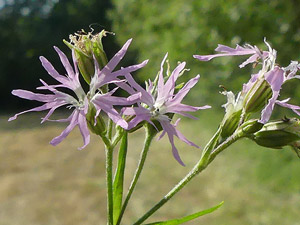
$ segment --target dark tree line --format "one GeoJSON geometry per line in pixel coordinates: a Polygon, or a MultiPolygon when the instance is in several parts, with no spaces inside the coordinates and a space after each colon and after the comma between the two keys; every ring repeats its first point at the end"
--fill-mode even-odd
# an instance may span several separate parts
{"type": "MultiPolygon", "coordinates": [[[[34,91],[34,88],[40,85],[39,80],[41,78],[52,83],[53,81],[41,65],[39,60],[39,56],[44,55],[62,74],[64,71],[52,46],[55,45],[62,49],[70,57],[71,53],[61,40],[66,39],[67,41],[69,35],[83,28],[88,31],[90,30],[89,25],[92,24],[95,31],[99,31],[104,28],[111,29],[109,20],[106,19],[106,11],[112,7],[110,1],[104,0],[68,0],[60,1],[42,0],[38,1],[30,0],[17,0],[13,1],[6,1],[0,10],[0,43],[1,47],[0,62],[0,90],[2,102],[0,109],[2,112],[11,110],[13,108],[21,108],[28,107],[31,102],[17,98],[11,95],[11,90],[20,88],[34,91]]],[[[105,46],[109,46],[107,52],[108,56],[117,50],[117,46],[114,41],[114,38],[104,38],[105,46]]]]}

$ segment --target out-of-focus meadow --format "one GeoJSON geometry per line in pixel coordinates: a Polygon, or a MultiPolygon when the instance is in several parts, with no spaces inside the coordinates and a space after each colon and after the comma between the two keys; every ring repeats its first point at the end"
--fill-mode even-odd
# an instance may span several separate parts
{"type": "MultiPolygon", "coordinates": [[[[105,167],[103,143],[93,134],[91,144],[81,152],[76,149],[83,144],[80,134],[76,129],[57,147],[50,146],[49,141],[63,130],[66,125],[52,123],[40,124],[40,119],[44,114],[39,113],[21,116],[18,120],[8,123],[7,119],[15,113],[33,106],[31,102],[13,97],[10,93],[12,89],[22,88],[32,91],[39,85],[40,78],[53,85],[53,80],[41,66],[37,56],[44,55],[63,74],[62,66],[51,45],[59,46],[70,58],[71,53],[61,40],[68,39],[68,35],[82,29],[90,32],[89,24],[97,32],[104,28],[117,34],[103,38],[104,47],[109,59],[129,37],[134,39],[120,67],[150,58],[149,65],[134,75],[141,81],[155,76],[165,52],[169,52],[170,63],[173,68],[177,61],[186,61],[190,71],[184,74],[180,81],[186,81],[200,72],[202,78],[188,96],[187,102],[199,106],[208,104],[214,107],[196,114],[198,121],[182,120],[180,128],[186,137],[203,147],[217,128],[223,112],[220,105],[225,103],[225,97],[218,93],[220,84],[237,93],[250,76],[251,68],[238,69],[241,59],[231,58],[217,59],[211,63],[200,62],[192,58],[192,54],[211,54],[218,43],[230,45],[250,43],[264,49],[263,38],[267,39],[278,52],[278,63],[285,67],[291,60],[300,60],[300,0],[279,0],[201,1],[185,0],[164,1],[154,0],[139,1],[127,0],[43,0],[39,1],[23,0],[0,0],[0,94],[1,98],[0,115],[0,225],[58,225],[105,224],[106,217],[105,167]]],[[[207,169],[154,215],[153,221],[180,217],[215,205],[224,200],[225,204],[217,211],[188,224],[269,225],[300,225],[300,161],[290,149],[272,150],[260,147],[248,140],[242,140],[232,146],[218,157],[207,169]]],[[[124,224],[131,224],[155,203],[191,169],[201,154],[201,150],[176,142],[181,155],[187,166],[182,168],[173,158],[167,137],[158,142],[154,141],[141,178],[126,212],[124,224]]],[[[125,186],[128,187],[136,166],[143,140],[143,130],[130,135],[125,186]]],[[[296,82],[287,84],[287,91],[280,97],[293,96],[292,103],[300,105],[300,91],[296,82]]],[[[56,117],[67,117],[62,111],[56,117]]],[[[283,116],[286,112],[276,113],[283,116]]]]}
{"type": "MultiPolygon", "coordinates": [[[[58,225],[105,224],[106,214],[105,169],[105,159],[103,145],[97,137],[93,136],[91,144],[82,151],[76,150],[82,143],[79,131],[72,132],[66,140],[55,148],[47,143],[56,135],[60,133],[63,127],[53,124],[41,125],[37,122],[41,115],[36,113],[34,116],[26,116],[10,124],[6,122],[7,116],[1,116],[0,140],[1,144],[0,157],[0,225],[17,225],[21,224],[40,225],[58,225]]],[[[200,218],[188,224],[268,225],[299,225],[300,191],[300,181],[299,177],[300,165],[299,160],[290,149],[272,150],[259,147],[248,140],[243,140],[229,148],[216,159],[214,163],[160,210],[155,215],[152,219],[157,220],[175,218],[182,216],[213,206],[224,200],[225,204],[218,210],[212,214],[200,218]]],[[[177,142],[178,149],[187,166],[182,168],[172,157],[170,145],[165,137],[159,143],[155,140],[149,154],[144,171],[126,213],[124,224],[130,224],[157,201],[191,169],[202,151],[177,142]]],[[[216,129],[217,121],[221,118],[219,114],[213,114],[207,111],[201,113],[199,121],[194,122],[182,121],[180,127],[183,133],[202,147],[216,129]]],[[[127,161],[125,185],[127,189],[134,172],[142,145],[143,137],[143,130],[129,136],[129,153],[127,161]]]]}

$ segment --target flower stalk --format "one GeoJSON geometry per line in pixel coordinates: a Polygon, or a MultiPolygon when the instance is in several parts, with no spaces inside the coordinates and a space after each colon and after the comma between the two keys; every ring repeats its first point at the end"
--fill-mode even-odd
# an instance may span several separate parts
{"type": "Polygon", "coordinates": [[[202,156],[198,162],[194,167],[176,186],[167,194],[153,207],[138,220],[133,224],[135,225],[139,225],[141,224],[154,213],[166,203],[187,184],[197,175],[203,171],[213,160],[217,154],[218,154],[227,148],[241,137],[242,136],[236,136],[235,134],[230,137],[224,142],[218,146],[214,149],[213,150],[213,146],[215,146],[217,141],[220,136],[220,135],[222,128],[220,127],[212,138],[204,148],[202,156]],[[211,153],[214,152],[214,154],[211,153]]]}
{"type": "Polygon", "coordinates": [[[121,209],[120,215],[116,224],[117,225],[119,225],[129,201],[134,190],[139,178],[144,167],[145,161],[149,151],[151,143],[153,139],[157,132],[153,126],[149,124],[148,124],[146,125],[145,126],[145,130],[146,130],[144,146],[142,151],[140,157],[137,168],[132,181],[129,188],[128,192],[121,209]]]}
{"type": "Polygon", "coordinates": [[[111,146],[107,146],[105,147],[106,157],[106,176],[107,194],[107,217],[108,225],[113,225],[113,173],[112,169],[113,163],[113,149],[111,146]]]}

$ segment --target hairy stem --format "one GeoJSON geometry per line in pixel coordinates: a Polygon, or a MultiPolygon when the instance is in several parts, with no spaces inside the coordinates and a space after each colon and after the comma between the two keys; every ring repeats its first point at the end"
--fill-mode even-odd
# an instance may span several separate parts
{"type": "Polygon", "coordinates": [[[107,224],[109,225],[113,225],[113,177],[112,173],[113,155],[113,148],[110,146],[106,146],[105,150],[106,152],[106,175],[107,193],[107,224]]]}
{"type": "Polygon", "coordinates": [[[113,122],[110,118],[108,121],[108,123],[107,130],[108,128],[107,135],[108,137],[111,141],[112,136],[113,122]]]}

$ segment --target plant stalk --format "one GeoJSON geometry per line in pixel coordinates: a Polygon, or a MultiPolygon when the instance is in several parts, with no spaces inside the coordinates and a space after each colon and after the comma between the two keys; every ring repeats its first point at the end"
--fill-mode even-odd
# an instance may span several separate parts
{"type": "Polygon", "coordinates": [[[109,225],[113,225],[113,176],[112,172],[113,156],[113,149],[111,146],[107,146],[105,147],[106,155],[106,175],[107,193],[107,224],[109,225]]]}
{"type": "Polygon", "coordinates": [[[166,195],[152,208],[146,213],[136,222],[132,225],[139,225],[143,222],[148,218],[168,201],[178,192],[191,180],[197,175],[205,169],[213,160],[216,156],[218,154],[235,142],[235,141],[241,137],[242,136],[234,134],[214,149],[214,145],[215,145],[221,131],[220,127],[213,137],[209,142],[204,149],[202,156],[198,162],[194,167],[176,186],[166,195]]]}
{"type": "Polygon", "coordinates": [[[150,146],[151,143],[156,133],[156,131],[153,131],[152,125],[148,124],[146,128],[146,135],[144,144],[143,149],[140,155],[140,159],[134,176],[129,188],[126,198],[122,206],[122,208],[117,222],[116,225],[119,225],[121,221],[123,215],[136,185],[139,178],[143,169],[144,165],[150,146]]]}

